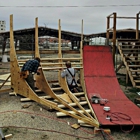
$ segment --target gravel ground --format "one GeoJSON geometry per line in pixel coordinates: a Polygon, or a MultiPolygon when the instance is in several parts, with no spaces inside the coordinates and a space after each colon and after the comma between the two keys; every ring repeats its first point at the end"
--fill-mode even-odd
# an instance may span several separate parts
{"type": "MultiPolygon", "coordinates": [[[[93,139],[94,137],[100,140],[103,137],[100,135],[96,135],[96,137],[93,133],[93,128],[81,127],[77,129],[72,128],[71,125],[77,123],[77,120],[73,118],[69,117],[64,117],[58,118],[56,115],[56,110],[50,111],[45,107],[37,103],[32,101],[28,102],[21,102],[20,99],[23,98],[19,95],[15,96],[10,96],[9,93],[1,93],[0,96],[0,126],[2,128],[4,135],[11,134],[14,136],[10,139],[13,140],[42,140],[40,139],[47,140],[70,140],[89,139],[93,139]]],[[[46,73],[45,71],[46,78],[49,80],[56,80],[58,75],[57,76],[57,72],[50,72],[46,73]]],[[[0,75],[5,74],[1,70],[0,75]]],[[[7,88],[10,86],[5,86],[1,89],[7,88]]]]}
{"type": "MultiPolygon", "coordinates": [[[[50,111],[37,103],[32,101],[28,102],[20,102],[21,96],[17,95],[18,96],[10,96],[9,93],[1,93],[0,96],[0,127],[2,127],[3,133],[7,135],[7,134],[11,134],[14,136],[9,140],[63,140],[84,140],[88,139],[93,140],[102,140],[104,139],[101,134],[94,135],[93,132],[93,128],[81,127],[79,129],[75,129],[71,127],[71,125],[77,123],[77,120],[73,118],[69,117],[57,118],[56,113],[56,111],[50,111]]],[[[108,137],[113,140],[139,140],[139,134],[140,130],[136,128],[135,131],[132,132],[128,134],[121,131],[119,126],[119,128],[112,128],[111,130],[112,134],[108,137]]],[[[57,78],[57,74],[55,73],[51,73],[46,75],[47,79],[49,80],[57,78]]],[[[121,86],[121,87],[125,94],[125,92],[127,89],[123,86],[121,86]]],[[[4,72],[0,73],[0,74],[4,74],[2,73],[4,72]]]]}

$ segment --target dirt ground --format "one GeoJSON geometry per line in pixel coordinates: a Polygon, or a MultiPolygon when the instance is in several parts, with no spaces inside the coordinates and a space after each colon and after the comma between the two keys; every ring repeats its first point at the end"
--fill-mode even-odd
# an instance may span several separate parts
{"type": "MultiPolygon", "coordinates": [[[[5,135],[10,134],[12,134],[12,138],[9,140],[87,140],[85,139],[94,140],[104,140],[103,136],[99,133],[95,135],[94,133],[93,135],[93,128],[83,127],[81,127],[77,129],[72,128],[71,125],[77,123],[77,120],[73,118],[69,117],[58,118],[56,115],[56,111],[50,111],[46,108],[33,101],[25,102],[21,102],[20,100],[22,97],[18,95],[11,95],[10,96],[8,92],[6,93],[0,93],[0,127],[2,128],[3,132],[5,135]]],[[[106,140],[139,140],[140,138],[140,132],[139,128],[135,128],[131,133],[125,133],[121,130],[121,126],[117,128],[111,128],[111,135],[108,135],[108,139],[107,137],[106,140]]],[[[49,79],[55,79],[58,75],[54,73],[50,73],[50,74],[46,76],[49,79]]],[[[122,90],[126,93],[129,94],[128,87],[126,87],[121,85],[122,90]]],[[[1,71],[0,75],[4,74],[4,71],[1,71]]],[[[123,70],[119,72],[123,72],[123,70]]]]}

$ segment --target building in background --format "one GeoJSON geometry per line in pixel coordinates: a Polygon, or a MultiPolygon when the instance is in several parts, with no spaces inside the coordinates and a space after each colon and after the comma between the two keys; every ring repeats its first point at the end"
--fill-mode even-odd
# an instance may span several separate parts
{"type": "Polygon", "coordinates": [[[2,20],[0,20],[0,32],[2,32],[6,31],[6,21],[2,20]]]}

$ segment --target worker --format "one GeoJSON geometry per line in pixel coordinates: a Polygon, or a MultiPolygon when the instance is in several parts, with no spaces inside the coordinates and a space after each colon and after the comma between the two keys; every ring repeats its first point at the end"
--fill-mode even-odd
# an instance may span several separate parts
{"type": "Polygon", "coordinates": [[[77,73],[77,69],[72,68],[71,66],[71,62],[69,61],[68,61],[64,64],[66,65],[66,69],[64,71],[62,68],[61,76],[62,78],[66,77],[67,83],[69,88],[71,92],[78,92],[77,87],[78,87],[77,83],[75,79],[75,74],[77,73]]]}
{"type": "Polygon", "coordinates": [[[38,69],[40,65],[40,58],[36,57],[36,58],[32,60],[28,60],[23,66],[21,70],[21,72],[20,77],[25,79],[29,85],[32,89],[34,92],[35,90],[35,86],[34,82],[35,84],[34,75],[36,72],[39,76],[39,69],[38,69]]]}

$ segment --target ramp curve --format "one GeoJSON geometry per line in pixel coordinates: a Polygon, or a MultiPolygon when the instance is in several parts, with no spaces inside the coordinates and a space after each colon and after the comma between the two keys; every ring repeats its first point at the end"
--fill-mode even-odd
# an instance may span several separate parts
{"type": "Polygon", "coordinates": [[[101,125],[140,125],[140,109],[132,102],[126,97],[119,84],[115,73],[113,63],[112,54],[110,46],[84,46],[83,51],[83,59],[84,75],[87,94],[88,97],[90,101],[90,103],[96,115],[98,120],[101,125]],[[91,102],[91,98],[94,94],[95,95],[99,96],[104,99],[108,99],[108,102],[104,105],[108,106],[112,109],[108,112],[104,111],[103,108],[104,107],[99,104],[95,104],[91,102]],[[111,121],[105,118],[108,116],[106,115],[111,116],[111,121]]]}

